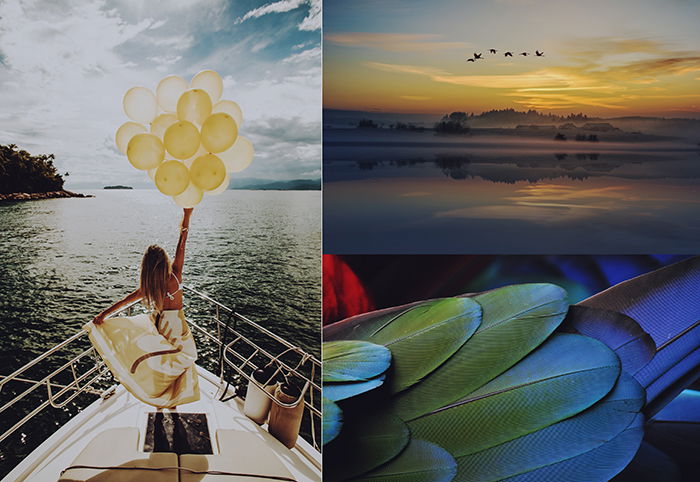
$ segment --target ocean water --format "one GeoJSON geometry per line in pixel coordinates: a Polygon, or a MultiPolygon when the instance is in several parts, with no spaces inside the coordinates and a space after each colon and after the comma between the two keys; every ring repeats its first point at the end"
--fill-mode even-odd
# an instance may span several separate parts
{"type": "MultiPolygon", "coordinates": [[[[177,243],[182,210],[155,190],[88,191],[94,198],[61,199],[0,204],[0,375],[6,375],[77,331],[97,313],[137,287],[141,255],[149,244],[159,244],[172,254],[177,243]]],[[[313,191],[230,191],[205,199],[194,211],[189,232],[183,281],[319,357],[320,352],[321,298],[321,193],[313,191]]],[[[0,443],[0,477],[80,407],[72,403],[64,409],[45,409],[42,417],[28,423],[13,437],[0,443]]],[[[211,355],[212,348],[202,347],[203,353],[211,355]]],[[[2,404],[8,395],[3,393],[2,404]]]]}
{"type": "Polygon", "coordinates": [[[548,139],[531,139],[506,136],[436,136],[431,132],[364,131],[357,129],[325,129],[324,134],[324,252],[340,254],[414,253],[561,254],[606,254],[695,253],[700,239],[700,223],[696,222],[700,199],[700,147],[687,141],[641,142],[559,142],[548,139]]]}

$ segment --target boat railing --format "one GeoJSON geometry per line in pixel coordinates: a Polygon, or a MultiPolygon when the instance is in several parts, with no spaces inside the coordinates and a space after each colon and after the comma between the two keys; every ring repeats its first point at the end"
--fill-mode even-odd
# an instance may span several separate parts
{"type": "MultiPolygon", "coordinates": [[[[315,357],[264,327],[192,287],[183,287],[191,296],[186,297],[188,323],[199,339],[211,342],[208,352],[199,342],[200,362],[208,362],[210,371],[219,375],[220,400],[227,401],[235,396],[245,396],[245,385],[251,381],[253,371],[269,363],[275,363],[279,371],[300,381],[303,387],[304,419],[302,435],[316,450],[320,452],[321,400],[321,362],[315,357]]],[[[116,385],[109,370],[89,342],[86,330],[80,331],[46,351],[8,375],[0,375],[0,420],[11,421],[1,427],[0,444],[47,407],[62,409],[82,394],[106,398],[115,392],[116,385]]],[[[114,313],[130,315],[139,309],[139,303],[135,302],[114,313]]],[[[278,402],[282,407],[289,405],[278,402]]]]}

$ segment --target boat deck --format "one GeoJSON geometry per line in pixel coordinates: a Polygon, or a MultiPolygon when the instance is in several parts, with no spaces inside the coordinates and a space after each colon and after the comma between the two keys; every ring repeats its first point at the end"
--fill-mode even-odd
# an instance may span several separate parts
{"type": "MultiPolygon", "coordinates": [[[[242,403],[237,397],[225,402],[219,401],[219,378],[201,367],[197,367],[200,375],[201,400],[162,412],[194,413],[206,415],[212,455],[187,455],[167,454],[161,467],[189,467],[190,470],[167,469],[119,470],[121,480],[142,480],[133,477],[139,472],[153,482],[160,480],[262,480],[259,475],[273,475],[275,465],[283,465],[276,473],[288,471],[288,477],[298,481],[321,481],[321,455],[299,436],[296,447],[290,450],[268,433],[265,425],[259,426],[243,414],[242,403]],[[237,472],[257,475],[257,477],[232,476],[237,472]],[[252,449],[256,452],[254,458],[249,454],[252,449]]],[[[119,466],[126,467],[140,460],[156,459],[160,455],[145,451],[148,415],[157,410],[133,397],[122,386],[118,386],[113,395],[105,399],[99,399],[77,415],[44,442],[6,476],[3,481],[58,481],[64,470],[73,465],[114,466],[115,454],[125,451],[132,454],[133,461],[119,460],[119,466]],[[110,434],[128,435],[126,443],[121,436],[110,438],[110,434]],[[102,433],[103,447],[97,441],[102,433]]],[[[66,474],[66,480],[86,480],[95,476],[100,480],[111,480],[104,471],[97,469],[73,469],[66,474]]],[[[206,437],[206,430],[197,434],[206,437]]]]}

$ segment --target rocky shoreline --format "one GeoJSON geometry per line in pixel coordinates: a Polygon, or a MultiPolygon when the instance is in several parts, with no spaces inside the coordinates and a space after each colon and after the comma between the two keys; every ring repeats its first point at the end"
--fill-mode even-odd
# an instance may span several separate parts
{"type": "Polygon", "coordinates": [[[64,190],[60,190],[58,191],[32,193],[18,193],[0,194],[0,202],[5,201],[14,201],[35,200],[61,198],[90,198],[95,196],[64,190]]]}

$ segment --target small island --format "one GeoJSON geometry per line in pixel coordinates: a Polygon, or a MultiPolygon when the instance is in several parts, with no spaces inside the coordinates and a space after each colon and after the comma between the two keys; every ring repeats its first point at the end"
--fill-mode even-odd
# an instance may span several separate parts
{"type": "MultiPolygon", "coordinates": [[[[59,174],[53,163],[55,158],[53,154],[32,155],[26,151],[18,149],[15,144],[0,145],[0,201],[16,201],[76,197],[93,197],[93,196],[74,192],[63,189],[64,181],[63,176],[59,174]]],[[[68,177],[68,172],[63,175],[68,177]]]]}
{"type": "Polygon", "coordinates": [[[106,190],[130,190],[134,188],[130,186],[118,185],[111,185],[109,186],[104,186],[103,189],[106,190]]]}

